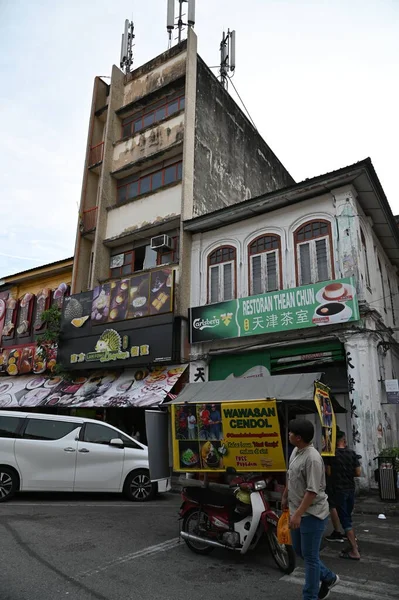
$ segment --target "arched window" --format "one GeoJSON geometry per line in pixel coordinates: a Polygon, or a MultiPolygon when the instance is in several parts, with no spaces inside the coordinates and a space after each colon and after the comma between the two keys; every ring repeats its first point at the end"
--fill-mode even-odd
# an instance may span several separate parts
{"type": "Polygon", "coordinates": [[[210,254],[208,258],[208,301],[211,303],[219,302],[235,298],[236,292],[236,287],[235,283],[236,277],[236,249],[231,246],[224,246],[217,249],[210,254]]]}
{"type": "Polygon", "coordinates": [[[366,242],[364,234],[362,230],[363,229],[360,229],[361,239],[361,249],[363,257],[365,272],[365,279],[367,287],[370,288],[370,278],[368,261],[367,250],[366,242]]]}
{"type": "Polygon", "coordinates": [[[327,221],[316,220],[306,223],[296,230],[294,234],[296,261],[296,265],[297,281],[298,285],[305,285],[328,280],[334,278],[334,274],[332,250],[331,224],[327,221]]]}
{"type": "Polygon", "coordinates": [[[249,285],[250,295],[256,295],[280,289],[280,276],[281,245],[279,236],[271,234],[258,237],[248,245],[249,263],[249,285]]]}

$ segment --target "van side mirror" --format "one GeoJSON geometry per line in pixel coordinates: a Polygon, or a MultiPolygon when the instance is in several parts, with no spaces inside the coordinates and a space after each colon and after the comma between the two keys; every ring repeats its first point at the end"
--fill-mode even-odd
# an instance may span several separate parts
{"type": "Polygon", "coordinates": [[[112,446],[122,448],[124,447],[124,445],[123,441],[119,438],[115,438],[110,440],[109,445],[112,446]]]}

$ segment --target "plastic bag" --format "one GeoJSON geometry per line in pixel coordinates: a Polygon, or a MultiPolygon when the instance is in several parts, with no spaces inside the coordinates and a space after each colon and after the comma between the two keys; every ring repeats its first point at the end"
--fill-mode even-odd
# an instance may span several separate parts
{"type": "Polygon", "coordinates": [[[279,544],[292,545],[291,536],[289,525],[290,516],[289,509],[284,509],[282,514],[279,519],[277,527],[277,537],[279,544]]]}

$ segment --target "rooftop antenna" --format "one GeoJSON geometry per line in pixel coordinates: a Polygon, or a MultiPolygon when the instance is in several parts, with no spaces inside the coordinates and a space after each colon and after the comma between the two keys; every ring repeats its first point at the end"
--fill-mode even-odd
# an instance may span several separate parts
{"type": "Polygon", "coordinates": [[[177,20],[177,24],[175,24],[175,0],[167,0],[167,28],[169,39],[168,47],[170,48],[172,44],[172,32],[177,26],[178,32],[178,43],[180,43],[182,39],[182,35],[183,27],[187,26],[193,28],[195,23],[195,0],[178,0],[179,4],[179,14],[177,20]],[[183,20],[183,3],[188,3],[187,20],[187,24],[183,20]]]}
{"type": "Polygon", "coordinates": [[[234,72],[236,67],[235,60],[235,30],[231,31],[231,33],[229,29],[226,35],[224,31],[222,35],[222,40],[220,44],[220,76],[222,85],[226,89],[228,88],[228,84],[229,72],[234,72]]]}
{"type": "Polygon", "coordinates": [[[129,22],[127,18],[125,21],[124,32],[122,35],[121,47],[120,64],[121,69],[127,74],[131,72],[133,63],[133,41],[135,37],[134,32],[134,25],[133,21],[129,22]]]}

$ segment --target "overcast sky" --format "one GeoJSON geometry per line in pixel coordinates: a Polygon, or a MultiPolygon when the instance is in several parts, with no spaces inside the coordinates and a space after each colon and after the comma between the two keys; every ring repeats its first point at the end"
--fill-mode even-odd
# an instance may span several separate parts
{"type": "MultiPolygon", "coordinates": [[[[199,53],[210,67],[218,64],[221,33],[229,27],[237,32],[235,84],[262,136],[297,181],[339,168],[370,156],[395,214],[399,212],[399,195],[396,185],[398,167],[399,117],[399,0],[197,0],[195,30],[198,36],[199,53]]],[[[134,66],[138,66],[167,49],[166,0],[0,0],[0,105],[1,125],[0,148],[1,217],[0,242],[0,277],[73,255],[93,78],[97,75],[110,75],[112,64],[119,62],[120,40],[125,18],[133,18],[135,26],[134,66]]]]}

